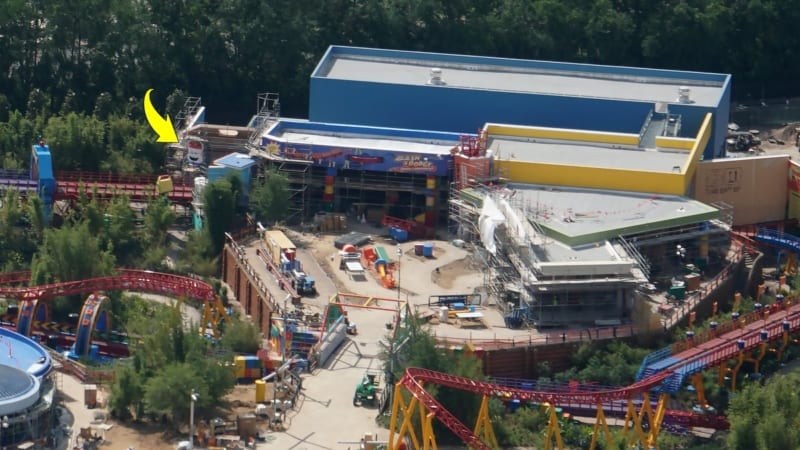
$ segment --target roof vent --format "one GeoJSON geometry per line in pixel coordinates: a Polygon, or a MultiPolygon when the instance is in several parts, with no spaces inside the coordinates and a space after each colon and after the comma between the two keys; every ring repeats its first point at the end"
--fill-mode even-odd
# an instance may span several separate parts
{"type": "Polygon", "coordinates": [[[691,91],[689,87],[684,86],[680,86],[678,89],[678,102],[680,103],[689,104],[694,103],[690,96],[691,91]]]}
{"type": "Polygon", "coordinates": [[[430,73],[430,77],[427,84],[432,85],[446,85],[446,83],[442,77],[442,68],[431,68],[430,73]]]}

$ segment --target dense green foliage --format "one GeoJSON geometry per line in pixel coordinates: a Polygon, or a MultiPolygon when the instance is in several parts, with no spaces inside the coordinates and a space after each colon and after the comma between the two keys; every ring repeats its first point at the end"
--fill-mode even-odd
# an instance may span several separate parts
{"type": "Polygon", "coordinates": [[[605,386],[624,386],[633,382],[636,373],[645,357],[652,350],[632,347],[622,341],[613,340],[609,341],[601,341],[595,344],[586,343],[579,347],[572,357],[572,366],[569,370],[555,375],[556,380],[565,382],[575,380],[575,381],[596,383],[605,386]]]}
{"type": "Polygon", "coordinates": [[[230,354],[225,352],[219,353],[214,352],[209,341],[195,333],[185,329],[178,308],[149,303],[140,302],[138,314],[128,314],[128,332],[136,338],[131,339],[132,365],[119,367],[109,396],[109,409],[116,417],[141,419],[146,415],[157,417],[164,415],[177,422],[187,422],[191,389],[199,393],[198,408],[210,408],[220,404],[223,398],[234,386],[234,374],[230,362],[230,354]]]}
{"type": "Polygon", "coordinates": [[[0,209],[0,260],[4,271],[31,269],[33,284],[83,279],[108,274],[117,266],[160,269],[166,252],[164,245],[168,229],[173,223],[176,217],[164,199],[155,198],[141,212],[140,218],[130,206],[129,200],[122,195],[104,203],[82,197],[65,217],[59,218],[65,222],[59,227],[46,226],[41,201],[35,197],[23,204],[16,191],[6,191],[0,209]]]}
{"type": "MultiPolygon", "coordinates": [[[[155,142],[154,135],[142,116],[130,117],[123,114],[111,114],[104,118],[94,115],[70,112],[53,115],[45,111],[27,117],[19,110],[13,110],[5,121],[0,120],[0,152],[3,156],[2,168],[27,167],[32,144],[43,137],[52,150],[54,170],[78,170],[126,173],[159,173],[164,163],[165,154],[163,145],[155,142]]],[[[102,101],[102,96],[97,101],[102,101]]]]}
{"type": "Polygon", "coordinates": [[[231,322],[226,324],[223,336],[221,342],[224,347],[235,353],[255,354],[261,346],[261,332],[259,328],[251,322],[245,321],[239,318],[232,317],[231,322]]]}
{"type": "Polygon", "coordinates": [[[257,219],[265,221],[265,225],[271,223],[282,220],[287,217],[289,205],[289,183],[287,177],[283,174],[273,170],[267,173],[263,180],[258,181],[251,190],[249,198],[249,205],[255,214],[257,219]]]}
{"type": "Polygon", "coordinates": [[[217,180],[208,184],[203,191],[204,210],[206,219],[204,227],[211,242],[212,248],[208,255],[218,255],[225,243],[225,233],[229,230],[234,218],[239,192],[233,182],[235,180],[240,184],[238,177],[229,177],[229,178],[217,180]]]}
{"type": "Polygon", "coordinates": [[[106,114],[108,101],[96,101],[101,94],[137,113],[145,90],[155,88],[155,102],[162,104],[176,86],[188,94],[200,96],[226,119],[244,119],[257,92],[281,92],[285,114],[297,116],[305,114],[308,92],[308,77],[329,44],[379,47],[681,69],[734,73],[734,93],[743,99],[797,94],[796,74],[800,72],[800,43],[795,28],[800,19],[800,11],[793,2],[782,0],[670,0],[655,2],[640,0],[333,0],[302,2],[282,0],[267,2],[244,0],[174,2],[121,0],[112,2],[89,0],[75,2],[10,0],[0,10],[0,61],[5,61],[0,76],[0,89],[9,99],[0,101],[0,122],[5,109],[31,110],[34,116],[41,110],[106,114]]]}
{"type": "Polygon", "coordinates": [[[798,384],[800,384],[800,373],[795,372],[788,375],[779,375],[768,381],[765,386],[750,385],[731,399],[728,418],[731,424],[731,431],[727,439],[728,448],[732,450],[763,450],[800,448],[800,430],[797,425],[800,421],[800,395],[798,395],[798,384]]]}

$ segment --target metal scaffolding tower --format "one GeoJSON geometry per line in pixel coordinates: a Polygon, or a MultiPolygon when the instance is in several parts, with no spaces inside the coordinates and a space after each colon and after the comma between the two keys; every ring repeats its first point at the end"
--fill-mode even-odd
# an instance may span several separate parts
{"type": "Polygon", "coordinates": [[[179,131],[186,127],[186,123],[187,119],[192,117],[197,111],[201,105],[201,97],[187,97],[182,108],[177,115],[175,119],[175,129],[179,131]]]}
{"type": "Polygon", "coordinates": [[[289,183],[289,212],[286,217],[286,222],[301,221],[306,217],[309,192],[309,187],[311,171],[311,161],[291,160],[284,160],[282,161],[275,161],[274,168],[286,177],[289,183]]]}
{"type": "Polygon", "coordinates": [[[280,105],[279,94],[275,93],[259,93],[257,99],[257,113],[250,124],[253,130],[248,140],[250,147],[257,149],[261,147],[260,139],[264,131],[270,126],[275,123],[280,116],[280,105]]]}

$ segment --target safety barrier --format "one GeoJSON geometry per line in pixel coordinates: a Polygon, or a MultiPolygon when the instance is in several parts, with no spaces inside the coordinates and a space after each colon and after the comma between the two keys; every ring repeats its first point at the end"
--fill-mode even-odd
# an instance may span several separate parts
{"type": "Polygon", "coordinates": [[[592,341],[631,337],[643,331],[632,325],[618,325],[620,326],[590,328],[578,330],[572,330],[543,333],[537,336],[521,336],[509,338],[475,339],[470,336],[465,338],[448,337],[433,335],[440,345],[451,346],[464,346],[468,344],[484,350],[498,350],[510,348],[543,346],[567,343],[592,342],[592,341]]]}
{"type": "Polygon", "coordinates": [[[729,264],[711,280],[705,283],[701,289],[688,295],[686,299],[677,307],[673,309],[670,313],[662,319],[662,323],[665,330],[669,330],[673,328],[681,321],[685,318],[705,299],[710,295],[723,283],[730,277],[736,267],[744,257],[745,247],[742,243],[734,240],[731,244],[734,248],[731,255],[729,264]]]}
{"type": "Polygon", "coordinates": [[[274,313],[278,313],[281,309],[276,300],[255,270],[249,262],[245,253],[244,247],[238,243],[230,233],[226,233],[227,246],[231,249],[236,258],[236,262],[247,278],[250,284],[256,287],[260,296],[265,299],[270,308],[274,313]]]}
{"type": "Polygon", "coordinates": [[[113,382],[115,375],[114,370],[96,368],[87,366],[79,362],[66,357],[62,354],[50,348],[45,347],[50,354],[56,368],[63,373],[73,376],[84,384],[105,384],[113,382]]]}

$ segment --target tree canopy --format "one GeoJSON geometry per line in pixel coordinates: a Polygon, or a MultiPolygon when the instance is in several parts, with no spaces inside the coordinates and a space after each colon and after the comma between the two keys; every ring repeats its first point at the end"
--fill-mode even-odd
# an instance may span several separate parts
{"type": "Polygon", "coordinates": [[[263,180],[259,181],[251,190],[249,198],[249,204],[259,220],[264,220],[271,223],[272,222],[279,221],[287,217],[290,197],[288,188],[289,184],[288,180],[286,176],[274,170],[270,170],[266,175],[263,180]]]}
{"type": "Polygon", "coordinates": [[[120,418],[130,417],[141,418],[144,414],[165,415],[174,421],[181,423],[188,421],[188,415],[191,389],[195,390],[199,396],[196,407],[203,409],[219,405],[225,396],[234,386],[234,374],[230,364],[230,353],[215,351],[208,340],[193,331],[198,324],[184,325],[180,312],[174,307],[147,303],[135,314],[128,313],[129,320],[127,325],[129,333],[137,338],[131,340],[132,364],[118,366],[109,401],[110,412],[120,418]]]}
{"type": "Polygon", "coordinates": [[[800,421],[800,397],[797,386],[800,382],[800,374],[796,371],[787,375],[778,375],[768,381],[765,386],[754,384],[749,385],[741,392],[732,397],[728,412],[731,430],[728,436],[727,445],[730,450],[764,450],[800,448],[800,430],[797,426],[800,421]]]}
{"type": "Polygon", "coordinates": [[[170,94],[178,87],[184,95],[201,96],[222,119],[244,121],[254,112],[245,109],[259,92],[280,92],[285,114],[300,117],[307,111],[308,77],[327,47],[331,44],[611,64],[733,73],[735,95],[741,98],[794,95],[800,92],[795,75],[800,72],[800,39],[795,32],[800,12],[794,3],[783,0],[668,0],[656,2],[637,0],[388,0],[333,0],[305,2],[239,0],[172,2],[122,0],[113,2],[86,0],[75,4],[52,1],[35,2],[11,0],[0,10],[0,61],[7,62],[0,74],[0,91],[6,95],[10,109],[0,100],[0,120],[4,109],[27,110],[30,120],[46,111],[96,115],[104,119],[109,99],[137,107],[146,89],[153,87],[157,104],[168,102],[171,115],[183,96],[170,94]]]}

